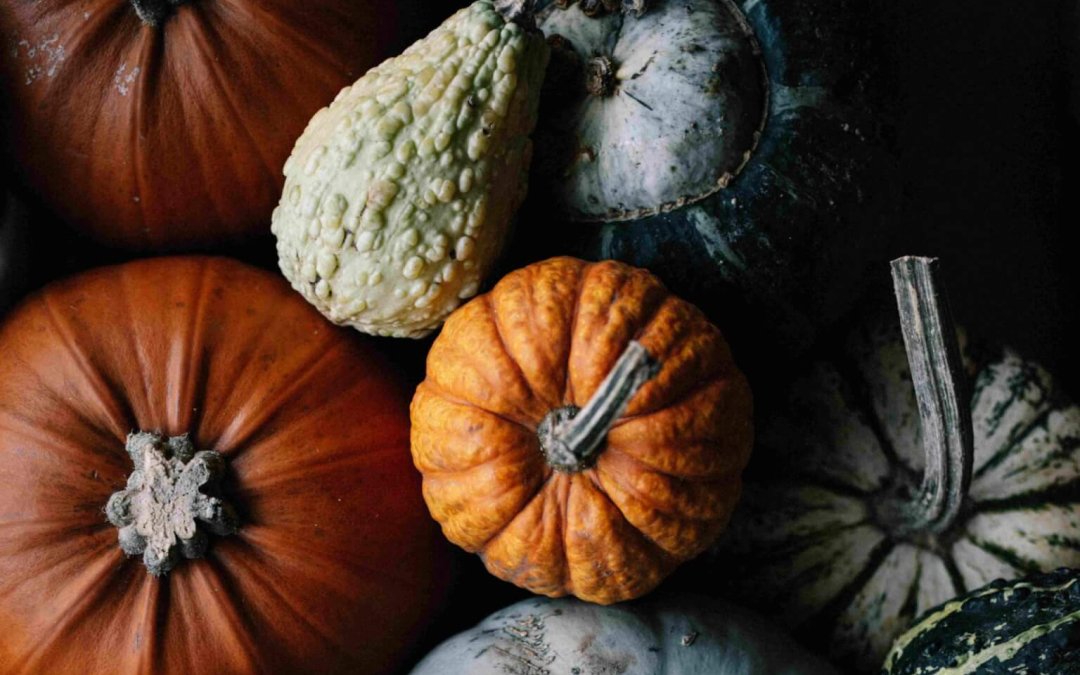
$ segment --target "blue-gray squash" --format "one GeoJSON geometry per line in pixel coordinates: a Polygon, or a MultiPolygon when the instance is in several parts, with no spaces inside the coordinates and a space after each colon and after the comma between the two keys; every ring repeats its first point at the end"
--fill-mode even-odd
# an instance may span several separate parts
{"type": "Polygon", "coordinates": [[[999,673],[1018,675],[1075,675],[1080,672],[1080,571],[1063,568],[1055,571],[1008,582],[998,580],[982,588],[930,610],[895,642],[884,664],[883,675],[933,675],[960,674],[988,675],[999,673]]]}
{"type": "MultiPolygon", "coordinates": [[[[718,551],[716,578],[725,579],[726,594],[781,621],[809,644],[857,672],[875,672],[893,640],[926,610],[997,578],[1010,579],[1063,566],[1080,566],[1080,408],[1065,397],[1045,370],[1008,349],[991,349],[963,339],[957,358],[960,377],[951,416],[921,421],[920,410],[930,405],[913,392],[913,372],[895,323],[872,315],[797,375],[780,401],[757,422],[757,440],[742,499],[718,551]],[[923,517],[943,499],[949,503],[934,517],[923,517]],[[938,442],[949,429],[955,434],[949,443],[938,442]],[[956,435],[967,425],[967,441],[956,435]]],[[[945,324],[933,324],[923,335],[956,334],[945,324]]]]}
{"type": "Polygon", "coordinates": [[[898,199],[895,161],[883,140],[884,115],[874,34],[874,0],[810,3],[791,0],[655,0],[640,17],[619,13],[589,19],[579,5],[544,8],[537,21],[554,46],[536,134],[532,195],[521,217],[519,249],[547,246],[588,259],[617,259],[652,270],[674,290],[710,312],[719,294],[736,295],[751,305],[765,333],[789,355],[808,345],[818,330],[839,315],[858,294],[867,265],[887,237],[898,199]]]}
{"type": "Polygon", "coordinates": [[[492,614],[475,627],[444,642],[422,660],[411,675],[502,675],[506,673],[597,675],[611,673],[630,675],[826,675],[835,672],[762,619],[742,609],[720,601],[687,595],[669,596],[607,606],[600,606],[573,599],[531,598],[492,614]]]}

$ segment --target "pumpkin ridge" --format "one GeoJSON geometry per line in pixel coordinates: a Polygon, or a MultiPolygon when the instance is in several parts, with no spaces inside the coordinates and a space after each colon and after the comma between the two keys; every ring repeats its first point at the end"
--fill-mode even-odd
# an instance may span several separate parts
{"type": "MultiPolygon", "coordinates": [[[[228,79],[222,71],[218,57],[214,59],[207,34],[212,33],[214,37],[220,38],[218,31],[213,28],[213,24],[208,17],[202,16],[202,12],[196,4],[191,7],[201,16],[192,17],[191,24],[198,29],[192,31],[191,43],[197,47],[203,69],[211,75],[210,79],[219,95],[219,99],[225,102],[235,124],[228,125],[231,129],[240,131],[247,142],[249,156],[258,157],[265,174],[272,182],[277,183],[280,170],[276,163],[264,154],[264,145],[258,142],[248,127],[247,120],[240,112],[241,108],[235,103],[233,89],[225,84],[228,79]]],[[[230,44],[226,41],[222,40],[223,44],[230,44]]],[[[235,139],[237,134],[231,134],[235,139]]]]}
{"type": "MultiPolygon", "coordinates": [[[[112,425],[112,429],[102,429],[98,423],[87,420],[89,428],[107,431],[109,435],[120,439],[124,438],[134,416],[129,406],[125,405],[124,400],[107,382],[73,335],[73,329],[69,322],[56,310],[53,294],[47,292],[41,296],[47,318],[54,328],[66,355],[71,359],[77,370],[94,394],[98,408],[112,425]]],[[[86,418],[69,403],[67,407],[79,417],[86,418]]],[[[59,396],[60,392],[55,392],[60,400],[65,400],[63,396],[59,396]]]]}
{"type": "Polygon", "coordinates": [[[522,414],[522,419],[514,419],[503,413],[489,409],[465,400],[451,393],[434,379],[429,377],[424,380],[420,385],[431,390],[430,394],[448,401],[453,404],[480,412],[535,433],[538,425],[526,416],[522,414]]]}
{"type": "MultiPolygon", "coordinates": [[[[239,611],[244,604],[237,591],[238,583],[225,562],[214,553],[204,559],[202,564],[191,565],[188,574],[212,576],[216,582],[216,591],[211,594],[217,603],[219,612],[227,614],[229,619],[226,623],[234,628],[235,641],[241,648],[246,662],[250,667],[247,672],[264,672],[268,669],[261,656],[259,649],[249,637],[257,633],[249,612],[239,611]]],[[[241,541],[240,532],[229,543],[237,543],[241,541]]],[[[150,584],[167,590],[167,584],[150,584]]],[[[214,586],[213,582],[207,585],[214,586]]],[[[162,634],[159,630],[154,632],[162,634]]]]}
{"type": "MultiPolygon", "coordinates": [[[[592,471],[597,477],[593,478],[593,483],[611,497],[609,492],[604,484],[604,478],[610,479],[614,485],[631,497],[652,510],[664,516],[673,520],[699,522],[714,522],[718,519],[714,517],[695,515],[666,508],[652,499],[650,495],[641,491],[621,478],[618,471],[604,471],[599,464],[592,471]]],[[[738,477],[728,477],[714,480],[695,482],[699,485],[706,483],[713,483],[716,487],[738,481],[738,477]]],[[[654,473],[676,481],[681,481],[678,477],[661,472],[654,473]]],[[[625,517],[625,512],[612,497],[612,501],[625,517]]]]}
{"type": "MultiPolygon", "coordinates": [[[[277,600],[275,607],[287,610],[295,619],[299,623],[318,635],[327,644],[332,646],[341,654],[350,654],[350,650],[342,644],[342,640],[331,631],[311,620],[308,615],[294,604],[294,600],[286,595],[280,588],[290,588],[288,583],[276,584],[269,580],[265,571],[259,565],[241,563],[245,572],[263,591],[272,596],[277,600]]],[[[380,575],[387,570],[379,570],[380,575]]]]}
{"type": "MultiPolygon", "coordinates": [[[[312,356],[296,366],[295,370],[298,374],[274,396],[261,399],[255,412],[250,410],[251,403],[247,401],[236,407],[238,411],[230,423],[220,431],[217,439],[207,439],[209,445],[222,448],[222,453],[233,463],[250,449],[252,435],[270,419],[279,413],[285,404],[295,396],[297,391],[310,384],[310,380],[319,376],[318,370],[321,364],[347,348],[347,343],[336,341],[329,348],[315,349],[320,345],[312,346],[312,356]]],[[[225,407],[225,403],[218,407],[225,407]]],[[[332,334],[328,332],[322,335],[332,334]]]]}
{"type": "MultiPolygon", "coordinates": [[[[486,410],[503,418],[530,429],[535,430],[537,423],[532,416],[520,408],[519,401],[503,396],[503,401],[512,403],[515,409],[516,419],[505,414],[489,410],[486,406],[489,402],[473,403],[449,393],[447,389],[439,385],[436,391],[448,393],[444,397],[451,401],[473,408],[486,410]]],[[[478,364],[475,361],[479,354],[456,343],[450,343],[449,348],[452,354],[460,356],[464,362],[475,366],[473,370],[481,374],[485,382],[492,386],[492,391],[501,389],[487,377],[491,370],[482,363],[478,364]]],[[[425,378],[434,384],[435,378],[425,378]]],[[[514,369],[519,371],[519,366],[515,363],[514,369]]],[[[527,382],[525,388],[529,388],[527,382]]]]}
{"type": "Polygon", "coordinates": [[[511,524],[518,519],[521,515],[537,498],[542,496],[556,472],[546,467],[547,474],[543,480],[539,482],[533,494],[527,499],[522,500],[522,507],[515,512],[513,516],[506,521],[499,529],[484,542],[472,550],[474,550],[484,555],[487,549],[496,539],[500,537],[511,524]]]}
{"type": "MultiPolygon", "coordinates": [[[[65,639],[70,632],[69,627],[78,624],[92,609],[95,604],[103,604],[103,598],[108,597],[126,565],[123,554],[117,549],[113,549],[113,555],[103,555],[95,565],[83,567],[65,581],[70,585],[79,585],[80,589],[64,609],[57,613],[58,618],[56,622],[50,625],[44,633],[38,635],[31,649],[27,650],[24,663],[32,663],[40,660],[39,654],[44,651],[57,641],[65,639]]],[[[54,606],[62,596],[61,591],[50,596],[50,604],[54,606]]],[[[47,672],[47,668],[26,668],[25,673],[36,673],[47,672]]]]}
{"type": "MultiPolygon", "coordinates": [[[[689,483],[704,483],[719,480],[721,476],[726,476],[727,472],[720,474],[701,474],[695,475],[683,473],[677,473],[650,463],[635,454],[624,449],[623,444],[613,444],[609,443],[602,452],[624,457],[648,471],[667,476],[689,483]]],[[[713,439],[702,439],[702,445],[711,443],[713,439]]]]}
{"type": "Polygon", "coordinates": [[[159,665],[160,658],[161,642],[159,636],[163,634],[162,626],[168,608],[169,584],[145,583],[140,587],[144,597],[143,616],[133,616],[130,620],[131,624],[136,627],[132,634],[144,636],[143,640],[139,643],[137,672],[141,675],[152,675],[163,670],[159,665]],[[149,630],[140,630],[141,626],[149,627],[149,630]]]}
{"type": "MultiPolygon", "coordinates": [[[[146,114],[155,99],[151,94],[149,84],[155,81],[148,76],[159,68],[163,40],[156,31],[140,31],[136,39],[139,45],[139,51],[135,58],[140,67],[138,85],[133,87],[129,99],[129,116],[134,120],[130,127],[129,148],[140,148],[142,138],[150,136],[154,129],[155,114],[146,114]]],[[[147,167],[143,153],[135,151],[126,153],[130,161],[131,185],[135,186],[137,193],[132,198],[136,206],[141,233],[141,237],[146,245],[153,245],[153,238],[149,226],[151,224],[146,209],[150,201],[150,196],[156,193],[152,188],[152,177],[157,167],[147,167]]]]}
{"type": "Polygon", "coordinates": [[[204,401],[207,386],[208,370],[206,343],[206,332],[198,329],[205,325],[208,302],[207,282],[211,274],[211,267],[204,263],[199,277],[197,289],[189,314],[191,318],[186,325],[188,331],[182,344],[184,353],[180,361],[188,366],[183,375],[170,373],[170,382],[188,383],[187,391],[175,400],[182,401],[177,410],[166,412],[167,419],[175,415],[175,421],[180,427],[195,430],[200,429],[204,408],[195,402],[204,401]],[[188,416],[186,420],[182,419],[184,415],[188,416]]]}
{"type": "Polygon", "coordinates": [[[689,403],[692,398],[724,378],[722,373],[702,375],[703,379],[697,380],[676,398],[670,401],[661,401],[654,409],[638,412],[631,415],[624,415],[618,418],[612,425],[611,430],[628,422],[639,421],[660,414],[667,413],[673,408],[689,403]]]}
{"type": "MultiPolygon", "coordinates": [[[[137,328],[125,329],[125,337],[128,341],[127,354],[133,356],[138,365],[138,370],[141,375],[141,393],[153,391],[151,379],[165,369],[165,379],[168,383],[168,393],[173,394],[172,382],[177,382],[168,368],[170,364],[151,364],[145,353],[148,344],[139,339],[137,328]]],[[[124,308],[122,320],[125,325],[133,327],[138,326],[147,319],[140,317],[134,309],[130,278],[130,274],[122,274],[119,280],[118,301],[124,308]]],[[[164,424],[168,432],[181,431],[172,427],[174,421],[169,414],[170,400],[164,401],[166,410],[164,424]]],[[[191,344],[191,335],[187,335],[181,346],[185,349],[191,344]]],[[[132,428],[139,428],[136,411],[132,409],[132,419],[137,422],[132,428]]],[[[150,425],[155,426],[162,420],[153,420],[150,425]]],[[[129,400],[127,405],[131,408],[137,408],[129,400]]],[[[205,273],[205,268],[200,264],[201,272],[205,273]]]]}
{"type": "Polygon", "coordinates": [[[549,402],[540,400],[533,384],[529,379],[524,369],[511,351],[507,342],[499,319],[499,315],[494,306],[491,294],[483,294],[483,305],[490,321],[494,327],[500,348],[514,368],[525,385],[529,397],[545,406],[550,406],[549,402]]]}
{"type": "Polygon", "coordinates": [[[596,492],[604,499],[610,503],[619,514],[620,517],[630,526],[629,530],[650,546],[661,558],[668,568],[682,560],[682,558],[669,553],[664,547],[645,532],[637,528],[633,523],[628,520],[620,507],[606,491],[601,484],[597,483],[595,477],[589,476],[596,492]]]}
{"type": "Polygon", "coordinates": [[[587,278],[591,270],[598,268],[585,265],[571,258],[561,258],[555,260],[570,260],[576,263],[577,286],[571,296],[573,300],[573,313],[567,333],[567,344],[565,350],[567,366],[563,405],[576,405],[576,397],[573,387],[573,380],[571,372],[575,339],[582,300],[582,296],[587,278]]]}

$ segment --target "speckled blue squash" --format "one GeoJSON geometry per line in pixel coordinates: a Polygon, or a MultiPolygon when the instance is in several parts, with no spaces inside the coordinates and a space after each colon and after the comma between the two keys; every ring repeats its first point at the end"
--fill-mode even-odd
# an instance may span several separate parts
{"type": "MultiPolygon", "coordinates": [[[[590,259],[619,259],[656,272],[673,290],[715,314],[718,296],[736,294],[751,305],[763,331],[789,355],[802,349],[858,296],[867,264],[888,236],[898,201],[895,161],[882,139],[886,119],[878,90],[883,80],[874,46],[875,13],[873,0],[810,3],[793,0],[656,0],[641,18],[619,15],[589,20],[577,6],[543,12],[538,23],[545,33],[566,37],[585,71],[585,92],[577,98],[544,95],[537,132],[532,194],[519,226],[521,250],[544,245],[590,259]],[[599,75],[598,54],[610,61],[610,76],[599,75]],[[565,216],[552,222],[553,204],[565,216]]],[[[552,89],[563,92],[575,84],[552,56],[552,89]]]]}
{"type": "Polygon", "coordinates": [[[829,675],[835,672],[766,621],[745,610],[720,601],[692,595],[670,595],[603,607],[573,599],[531,598],[498,611],[474,627],[444,642],[421,661],[411,675],[556,675],[604,675],[622,673],[629,675],[829,675]]]}
{"type": "Polygon", "coordinates": [[[1012,675],[1074,675],[1080,672],[1080,571],[1064,568],[1051,572],[1009,582],[999,580],[929,611],[895,642],[884,664],[883,675],[938,675],[967,673],[978,674],[1006,673],[1012,675]]]}

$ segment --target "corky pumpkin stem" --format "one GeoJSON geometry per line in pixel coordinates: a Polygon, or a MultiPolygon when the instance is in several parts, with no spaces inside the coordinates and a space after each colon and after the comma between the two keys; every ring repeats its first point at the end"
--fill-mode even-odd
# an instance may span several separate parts
{"type": "Polygon", "coordinates": [[[542,449],[550,465],[556,470],[566,472],[581,471],[592,464],[612,425],[622,414],[637,391],[660,370],[660,364],[648,352],[640,342],[631,341],[584,408],[568,406],[555,409],[546,416],[539,426],[537,432],[542,449]]]}
{"type": "Polygon", "coordinates": [[[130,0],[132,6],[139,17],[144,23],[152,27],[160,26],[171,13],[175,7],[187,1],[188,0],[130,0]]]}
{"type": "Polygon", "coordinates": [[[220,499],[200,492],[200,487],[213,487],[226,470],[225,458],[213,451],[196,452],[188,435],[167,438],[157,433],[137,432],[128,435],[126,449],[135,466],[128,479],[126,489],[112,494],[106,506],[106,515],[110,523],[119,528],[118,538],[121,549],[129,556],[141,554],[149,574],[163,576],[182,559],[202,557],[208,545],[207,535],[195,524],[198,519],[210,532],[220,535],[234,534],[238,529],[238,519],[231,507],[220,499]]]}
{"type": "Polygon", "coordinates": [[[905,256],[892,262],[894,284],[906,349],[920,417],[926,460],[921,486],[914,500],[898,505],[890,517],[897,532],[943,532],[953,523],[959,512],[970,483],[973,459],[973,433],[969,401],[955,327],[939,280],[937,259],[905,256]]]}

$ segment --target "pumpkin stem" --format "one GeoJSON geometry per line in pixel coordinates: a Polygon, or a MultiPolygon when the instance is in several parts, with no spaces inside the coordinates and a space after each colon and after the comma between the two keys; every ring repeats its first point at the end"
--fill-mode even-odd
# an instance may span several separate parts
{"type": "Polygon", "coordinates": [[[955,327],[939,277],[937,259],[904,256],[892,262],[892,272],[904,339],[919,411],[926,460],[924,473],[918,494],[894,510],[890,517],[899,532],[943,532],[953,523],[959,512],[970,483],[973,459],[973,435],[969,401],[955,327]]]}
{"type": "Polygon", "coordinates": [[[661,369],[659,364],[639,341],[631,341],[585,407],[567,406],[552,410],[540,424],[537,431],[542,449],[550,465],[557,471],[577,472],[591,465],[603,444],[612,425],[623,413],[636,392],[661,369]]]}
{"type": "Polygon", "coordinates": [[[139,432],[128,434],[126,449],[135,466],[127,481],[127,488],[112,494],[105,508],[107,520],[119,529],[118,538],[121,549],[129,556],[142,554],[148,572],[154,576],[163,576],[182,559],[203,557],[208,545],[207,534],[196,526],[197,519],[210,532],[220,535],[234,534],[238,529],[238,520],[230,505],[218,498],[200,492],[200,487],[213,487],[226,471],[225,457],[214,451],[196,452],[188,435],[167,438],[157,433],[139,432]]]}
{"type": "Polygon", "coordinates": [[[615,67],[611,58],[605,55],[595,55],[586,62],[585,68],[586,88],[590,95],[598,97],[607,97],[613,94],[616,86],[615,67]]]}
{"type": "Polygon", "coordinates": [[[160,26],[171,13],[173,8],[187,1],[188,0],[129,0],[136,13],[143,22],[149,26],[156,27],[160,26]]]}

